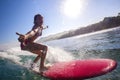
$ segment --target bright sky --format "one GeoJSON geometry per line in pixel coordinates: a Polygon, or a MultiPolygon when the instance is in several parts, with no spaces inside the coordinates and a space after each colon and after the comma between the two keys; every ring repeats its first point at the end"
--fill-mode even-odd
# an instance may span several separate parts
{"type": "Polygon", "coordinates": [[[24,34],[29,31],[32,27],[33,25],[33,21],[34,15],[39,13],[39,14],[43,15],[44,19],[44,23],[45,27],[47,25],[50,27],[43,32],[43,36],[45,36],[56,33],[72,29],[84,26],[86,26],[93,23],[101,21],[104,17],[115,16],[120,12],[120,0],[0,0],[0,43],[4,43],[17,41],[18,36],[14,33],[17,32],[19,32],[24,34]]]}

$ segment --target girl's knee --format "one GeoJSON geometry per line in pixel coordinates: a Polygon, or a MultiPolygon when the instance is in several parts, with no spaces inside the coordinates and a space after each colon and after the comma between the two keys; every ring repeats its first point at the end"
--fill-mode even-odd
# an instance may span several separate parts
{"type": "Polygon", "coordinates": [[[43,50],[43,55],[46,55],[47,53],[48,47],[44,45],[43,50]]]}
{"type": "Polygon", "coordinates": [[[43,51],[47,51],[48,49],[48,48],[45,44],[43,47],[43,51]]]}
{"type": "Polygon", "coordinates": [[[46,45],[45,48],[46,52],[48,49],[48,47],[46,45]]]}

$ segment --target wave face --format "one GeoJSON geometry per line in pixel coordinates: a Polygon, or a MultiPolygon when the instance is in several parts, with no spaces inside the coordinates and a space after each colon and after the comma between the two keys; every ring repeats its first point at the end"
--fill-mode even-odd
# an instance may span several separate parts
{"type": "MultiPolygon", "coordinates": [[[[63,39],[51,41],[49,41],[43,44],[49,45],[48,46],[48,51],[46,60],[46,64],[50,63],[51,64],[58,62],[74,60],[81,59],[100,58],[108,58],[116,60],[118,63],[118,65],[116,69],[110,73],[96,78],[86,79],[89,80],[119,80],[120,78],[120,40],[120,28],[118,27],[119,28],[115,28],[101,31],[97,32],[74,37],[63,39]]],[[[18,46],[7,49],[8,50],[4,49],[0,51],[0,80],[50,80],[46,78],[35,74],[28,69],[33,60],[36,56],[36,55],[26,51],[21,51],[19,47],[20,46],[18,46]]],[[[38,67],[39,65],[39,61],[37,65],[38,67]]]]}

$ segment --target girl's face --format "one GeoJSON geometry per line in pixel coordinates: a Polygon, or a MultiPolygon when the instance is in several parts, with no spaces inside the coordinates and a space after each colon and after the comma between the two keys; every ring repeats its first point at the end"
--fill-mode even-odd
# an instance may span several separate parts
{"type": "Polygon", "coordinates": [[[44,24],[43,23],[43,18],[42,18],[38,16],[37,18],[36,16],[35,23],[35,24],[40,25],[44,24]]]}

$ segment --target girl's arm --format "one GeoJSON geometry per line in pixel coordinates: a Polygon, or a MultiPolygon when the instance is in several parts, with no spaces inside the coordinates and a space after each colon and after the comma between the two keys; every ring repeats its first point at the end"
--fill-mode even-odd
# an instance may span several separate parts
{"type": "Polygon", "coordinates": [[[48,28],[48,26],[44,27],[45,28],[41,27],[43,28],[39,27],[37,28],[28,32],[28,33],[24,35],[17,32],[15,33],[20,36],[19,40],[20,39],[19,41],[24,41],[29,38],[35,36],[38,32],[42,33],[42,30],[48,28]]]}

